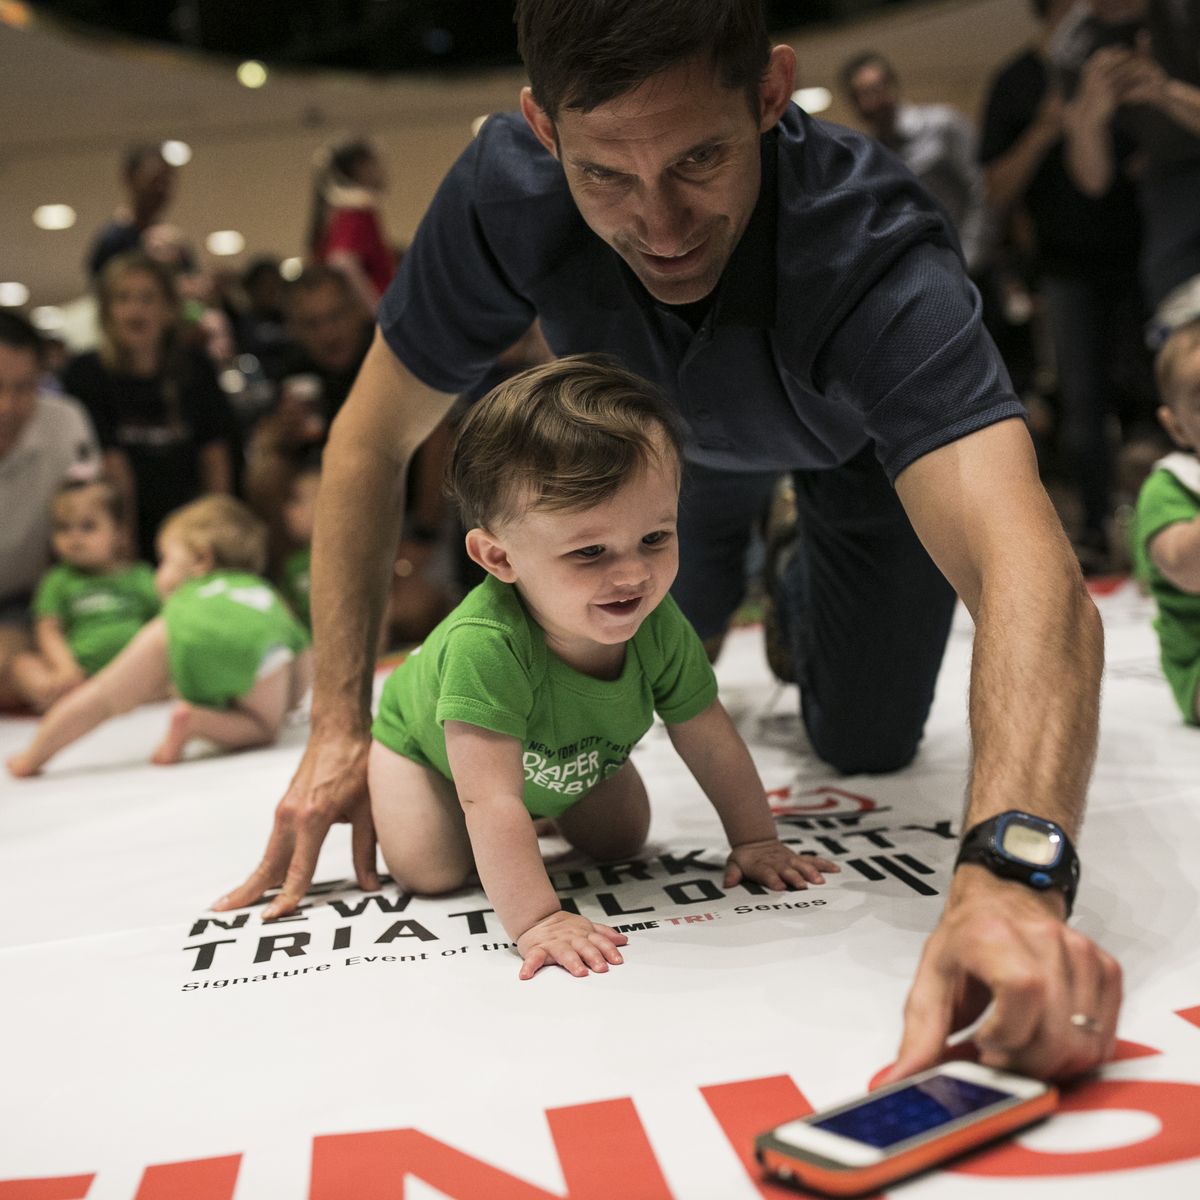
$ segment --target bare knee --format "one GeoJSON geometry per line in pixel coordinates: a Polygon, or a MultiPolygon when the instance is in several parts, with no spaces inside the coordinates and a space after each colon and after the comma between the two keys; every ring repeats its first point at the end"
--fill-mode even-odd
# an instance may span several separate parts
{"type": "Polygon", "coordinates": [[[422,896],[435,896],[456,892],[464,886],[471,872],[471,867],[452,863],[394,861],[385,854],[385,862],[391,875],[403,889],[422,896]]]}

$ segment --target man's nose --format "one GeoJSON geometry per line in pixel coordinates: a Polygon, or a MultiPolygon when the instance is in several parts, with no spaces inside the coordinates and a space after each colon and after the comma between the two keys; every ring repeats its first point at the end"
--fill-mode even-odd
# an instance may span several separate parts
{"type": "Polygon", "coordinates": [[[686,200],[669,181],[644,190],[638,212],[638,235],[644,250],[652,254],[663,256],[677,255],[691,248],[686,244],[692,225],[690,208],[686,200]]]}

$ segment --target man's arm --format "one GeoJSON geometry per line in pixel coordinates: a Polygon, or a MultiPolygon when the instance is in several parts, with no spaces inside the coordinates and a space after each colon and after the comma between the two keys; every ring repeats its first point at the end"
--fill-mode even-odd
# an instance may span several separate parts
{"type": "MultiPolygon", "coordinates": [[[[1059,523],[1038,478],[1032,445],[1022,422],[1008,419],[941,448],[912,463],[897,479],[898,493],[922,542],[969,609],[976,623],[970,699],[973,761],[964,829],[1007,809],[1020,809],[1058,822],[1074,837],[1080,826],[1096,744],[1103,650],[1100,620],[1059,523]]],[[[1112,1049],[1120,1000],[1120,969],[1112,958],[1064,923],[1064,903],[1058,892],[1038,893],[1022,884],[998,879],[978,865],[964,865],[955,875],[941,920],[926,945],[907,1004],[903,1039],[892,1079],[936,1062],[948,1034],[979,1016],[989,993],[996,1003],[975,1037],[984,1062],[1048,1078],[1074,1074],[1100,1063],[1112,1049]],[[1076,1013],[1095,1019],[1094,1029],[1071,1022],[1076,1013]]]]}
{"type": "Polygon", "coordinates": [[[1045,157],[1061,138],[1063,129],[1063,102],[1061,94],[1055,87],[1047,90],[1034,119],[1007,151],[987,163],[984,172],[988,201],[998,212],[1005,213],[1020,201],[1045,157]]]}
{"type": "Polygon", "coordinates": [[[1077,187],[1088,196],[1097,197],[1104,195],[1111,186],[1116,169],[1116,162],[1110,122],[1120,100],[1119,77],[1130,57],[1130,52],[1122,47],[1107,47],[1094,53],[1084,66],[1077,95],[1065,110],[1066,160],[1068,170],[1077,187]]]}
{"type": "Polygon", "coordinates": [[[348,398],[334,422],[324,455],[313,544],[312,605],[316,661],[310,738],[299,767],[277,810],[264,857],[249,879],[214,904],[216,910],[246,907],[272,887],[284,887],[263,912],[265,919],[293,911],[308,889],[323,840],[334,821],[350,821],[356,877],[364,890],[377,890],[374,835],[366,793],[366,764],[370,738],[370,700],[378,628],[400,528],[406,467],[414,451],[444,416],[453,398],[425,386],[401,365],[378,331],[348,398]]]}

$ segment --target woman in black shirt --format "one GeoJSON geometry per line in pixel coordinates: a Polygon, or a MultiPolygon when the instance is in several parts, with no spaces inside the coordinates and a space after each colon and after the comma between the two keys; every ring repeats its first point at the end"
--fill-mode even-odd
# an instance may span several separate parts
{"type": "Polygon", "coordinates": [[[156,529],[168,513],[202,494],[232,491],[231,412],[206,356],[181,344],[179,325],[179,301],[169,269],[140,252],[117,255],[105,267],[97,282],[102,336],[100,349],[75,358],[63,375],[63,389],[83,402],[92,417],[105,456],[105,467],[126,497],[140,557],[153,561],[156,529]]]}

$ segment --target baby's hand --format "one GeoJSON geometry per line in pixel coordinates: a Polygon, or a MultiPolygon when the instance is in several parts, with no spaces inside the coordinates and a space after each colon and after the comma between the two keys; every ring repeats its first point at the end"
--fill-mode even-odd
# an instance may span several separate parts
{"type": "Polygon", "coordinates": [[[8,759],[6,763],[7,768],[12,775],[17,778],[29,777],[37,773],[39,769],[39,765],[28,752],[19,752],[8,759]]]}
{"type": "Polygon", "coordinates": [[[529,979],[546,964],[556,963],[578,978],[586,976],[589,970],[599,973],[606,972],[610,963],[616,965],[624,962],[616,947],[628,943],[628,937],[605,925],[594,923],[581,916],[560,910],[536,923],[517,939],[517,949],[524,961],[518,977],[524,980],[529,979]]]}
{"type": "Polygon", "coordinates": [[[796,854],[776,838],[756,842],[744,843],[733,848],[728,860],[723,886],[727,888],[735,885],[745,878],[762,884],[773,890],[805,889],[809,883],[824,884],[823,872],[837,872],[841,869],[831,861],[810,855],[796,854]]]}

